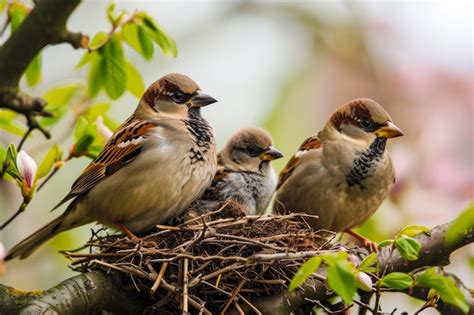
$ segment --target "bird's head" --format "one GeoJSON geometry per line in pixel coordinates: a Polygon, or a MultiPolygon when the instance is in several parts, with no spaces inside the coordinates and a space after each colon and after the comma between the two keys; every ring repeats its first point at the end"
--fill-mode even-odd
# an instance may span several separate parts
{"type": "Polygon", "coordinates": [[[351,101],[338,108],[331,116],[323,132],[327,137],[337,137],[342,136],[358,142],[363,142],[369,145],[377,138],[392,138],[402,136],[403,132],[393,123],[390,116],[383,107],[373,100],[366,98],[359,98],[351,101]]]}
{"type": "Polygon", "coordinates": [[[184,119],[188,118],[189,109],[198,109],[218,101],[214,98],[201,92],[199,86],[191,79],[188,76],[176,73],[172,73],[164,76],[148,87],[140,101],[138,112],[154,112],[158,113],[163,117],[167,117],[179,119],[184,119]]]}
{"type": "Polygon", "coordinates": [[[231,169],[236,170],[252,172],[264,172],[270,161],[284,157],[281,153],[273,147],[272,138],[268,132],[259,128],[246,128],[239,131],[230,138],[223,149],[219,154],[220,163],[231,169]]]}

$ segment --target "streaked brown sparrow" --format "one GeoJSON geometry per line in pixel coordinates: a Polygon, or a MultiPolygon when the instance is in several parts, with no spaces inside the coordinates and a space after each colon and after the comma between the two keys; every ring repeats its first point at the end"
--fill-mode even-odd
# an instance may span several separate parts
{"type": "Polygon", "coordinates": [[[373,243],[351,230],[367,221],[386,198],[395,179],[393,166],[389,155],[385,149],[387,139],[403,135],[402,131],[393,123],[389,115],[381,106],[371,99],[362,98],[350,101],[336,110],[331,116],[323,130],[305,141],[280,174],[274,209],[277,213],[294,212],[304,212],[320,217],[316,219],[311,219],[310,223],[314,229],[323,229],[339,232],[345,231],[358,238],[373,250],[373,243]]]}
{"type": "Polygon", "coordinates": [[[210,187],[206,190],[204,194],[193,206],[200,212],[204,212],[214,210],[227,201],[232,200],[236,202],[241,206],[245,213],[250,215],[263,214],[267,207],[274,192],[277,182],[277,178],[274,170],[269,162],[282,157],[282,154],[272,146],[272,139],[268,132],[259,128],[246,128],[239,131],[230,138],[223,149],[218,155],[218,169],[210,187]]]}
{"type": "Polygon", "coordinates": [[[154,83],[146,90],[135,111],[114,133],[99,156],[93,160],[73,184],[70,192],[56,207],[68,201],[72,200],[63,214],[12,248],[8,254],[7,259],[27,257],[40,245],[59,233],[95,221],[107,225],[120,227],[126,232],[143,232],[180,214],[195,199],[200,196],[209,185],[216,170],[216,155],[213,131],[208,122],[201,117],[200,108],[216,102],[214,98],[202,93],[198,85],[187,76],[180,74],[168,74],[154,83]]]}

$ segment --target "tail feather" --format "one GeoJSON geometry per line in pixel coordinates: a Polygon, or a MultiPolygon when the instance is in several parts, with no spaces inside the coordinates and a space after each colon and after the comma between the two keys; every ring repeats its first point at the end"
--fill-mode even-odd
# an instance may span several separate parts
{"type": "Polygon", "coordinates": [[[66,216],[63,214],[34,233],[22,241],[11,249],[7,254],[5,260],[10,260],[19,257],[20,259],[24,259],[30,255],[41,245],[59,233],[66,230],[60,227],[66,216]]]}

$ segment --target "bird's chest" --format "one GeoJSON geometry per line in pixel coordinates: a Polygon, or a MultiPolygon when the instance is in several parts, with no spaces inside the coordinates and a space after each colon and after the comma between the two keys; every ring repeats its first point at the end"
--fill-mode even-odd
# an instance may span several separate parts
{"type": "Polygon", "coordinates": [[[187,144],[187,150],[186,155],[192,168],[198,168],[204,163],[209,163],[210,159],[215,159],[215,143],[212,130],[210,126],[206,122],[199,120],[191,119],[184,122],[187,130],[190,135],[190,140],[187,144]]]}
{"type": "Polygon", "coordinates": [[[345,181],[348,187],[358,186],[362,190],[366,188],[367,181],[372,182],[376,182],[380,180],[379,176],[384,176],[384,172],[383,168],[386,167],[386,158],[385,151],[386,139],[382,138],[376,138],[367,150],[360,150],[355,152],[355,156],[348,172],[345,177],[345,181]]]}

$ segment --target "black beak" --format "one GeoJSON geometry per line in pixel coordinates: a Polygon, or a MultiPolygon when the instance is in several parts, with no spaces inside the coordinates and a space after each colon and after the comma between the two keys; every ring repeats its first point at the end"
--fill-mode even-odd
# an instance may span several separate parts
{"type": "Polygon", "coordinates": [[[218,101],[214,98],[206,94],[199,92],[192,97],[191,96],[190,103],[190,107],[198,107],[198,108],[206,106],[216,102],[218,101]]]}
{"type": "Polygon", "coordinates": [[[281,158],[283,157],[283,154],[273,147],[271,145],[267,150],[262,153],[261,158],[261,159],[265,161],[269,161],[281,158]]]}

